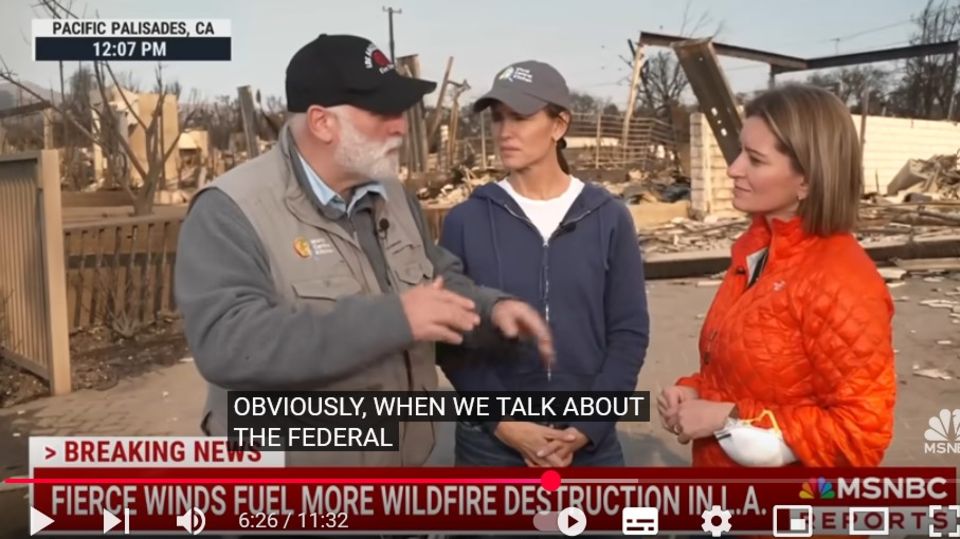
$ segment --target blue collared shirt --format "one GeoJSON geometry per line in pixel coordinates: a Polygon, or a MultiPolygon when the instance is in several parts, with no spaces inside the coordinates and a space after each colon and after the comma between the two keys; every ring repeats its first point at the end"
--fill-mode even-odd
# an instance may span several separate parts
{"type": "Polygon", "coordinates": [[[386,199],[386,191],[382,184],[378,182],[371,182],[360,186],[355,189],[353,196],[349,205],[345,202],[341,196],[324,182],[299,152],[297,152],[312,189],[317,198],[321,204],[334,208],[349,214],[356,205],[356,203],[369,193],[375,193],[386,199]]]}

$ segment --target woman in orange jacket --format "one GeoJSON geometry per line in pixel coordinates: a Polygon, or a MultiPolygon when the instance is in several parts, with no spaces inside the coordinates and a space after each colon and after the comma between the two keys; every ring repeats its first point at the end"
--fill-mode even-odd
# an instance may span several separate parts
{"type": "Polygon", "coordinates": [[[752,215],[752,224],[732,247],[732,261],[710,309],[700,335],[700,370],[661,392],[657,406],[665,427],[678,435],[680,443],[693,442],[693,466],[878,466],[891,439],[896,386],[891,334],[893,307],[889,292],[870,259],[852,234],[862,187],[862,160],[858,137],[846,106],[830,92],[809,86],[789,85],[766,92],[747,105],[741,134],[742,152],[727,170],[734,183],[734,207],[752,215]]]}

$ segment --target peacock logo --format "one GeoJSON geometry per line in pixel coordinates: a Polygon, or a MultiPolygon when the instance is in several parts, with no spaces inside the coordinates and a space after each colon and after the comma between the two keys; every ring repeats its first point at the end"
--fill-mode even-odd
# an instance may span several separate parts
{"type": "Polygon", "coordinates": [[[837,496],[832,484],[823,477],[812,479],[803,483],[802,488],[798,496],[803,499],[833,499],[837,496]]]}
{"type": "Polygon", "coordinates": [[[926,453],[944,454],[949,453],[960,453],[960,409],[942,409],[938,414],[930,418],[928,422],[928,427],[924,433],[925,442],[924,447],[926,453]]]}

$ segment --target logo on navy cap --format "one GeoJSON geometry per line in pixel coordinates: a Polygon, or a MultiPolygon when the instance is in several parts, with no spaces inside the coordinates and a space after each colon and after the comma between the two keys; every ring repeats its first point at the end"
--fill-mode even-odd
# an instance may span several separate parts
{"type": "Polygon", "coordinates": [[[371,69],[376,68],[380,74],[382,74],[395,68],[389,59],[375,44],[371,43],[368,46],[365,52],[365,60],[364,60],[366,68],[371,69]]]}

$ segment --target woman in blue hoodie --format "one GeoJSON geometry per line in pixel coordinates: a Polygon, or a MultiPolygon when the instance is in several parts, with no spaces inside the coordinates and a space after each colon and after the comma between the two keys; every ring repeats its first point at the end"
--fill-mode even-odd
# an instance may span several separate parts
{"type": "MultiPolygon", "coordinates": [[[[648,345],[649,327],[641,253],[631,215],[624,205],[603,189],[571,176],[561,150],[565,147],[564,136],[571,122],[569,90],[562,76],[550,65],[528,60],[508,66],[498,74],[490,91],[474,104],[475,111],[491,108],[499,156],[508,174],[503,180],[477,188],[469,199],[452,209],[445,220],[440,243],[463,261],[465,273],[477,283],[502,290],[538,308],[552,328],[557,357],[548,369],[544,367],[534,346],[524,343],[505,343],[480,349],[445,349],[441,354],[441,367],[459,392],[568,391],[585,393],[634,390],[648,345]]],[[[498,422],[456,424],[456,465],[534,466],[557,467],[572,465],[616,466],[625,463],[613,422],[576,421],[561,425],[505,420],[498,422]]]]}

